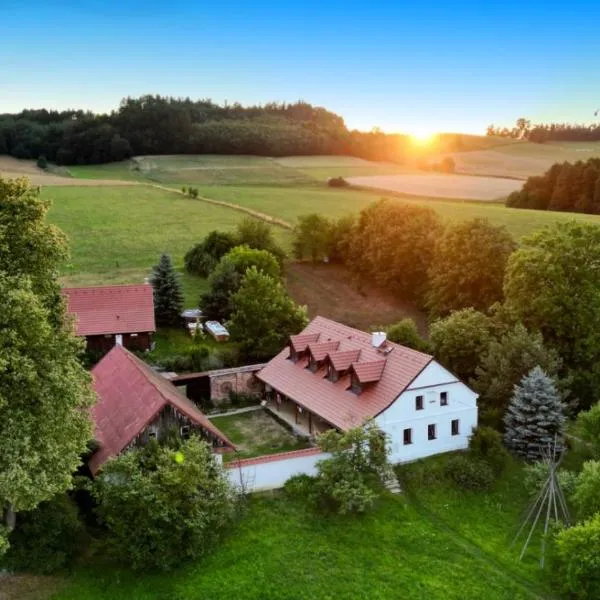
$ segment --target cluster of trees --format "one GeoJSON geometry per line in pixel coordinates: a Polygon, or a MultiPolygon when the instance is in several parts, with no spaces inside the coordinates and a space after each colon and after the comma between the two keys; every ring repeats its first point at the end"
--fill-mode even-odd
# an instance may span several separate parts
{"type": "Polygon", "coordinates": [[[600,159],[592,158],[586,161],[555,163],[544,175],[529,177],[520,191],[513,192],[507,199],[506,205],[511,207],[544,210],[567,211],[596,214],[600,214],[600,159]]]}
{"type": "Polygon", "coordinates": [[[487,136],[497,136],[518,139],[525,139],[532,142],[538,143],[542,143],[550,141],[596,141],[600,140],[600,123],[591,124],[589,125],[562,123],[532,124],[531,121],[524,118],[518,118],[513,128],[502,128],[491,125],[487,127],[487,136]]]}
{"type": "Polygon", "coordinates": [[[374,160],[401,161],[408,138],[400,135],[388,135],[377,130],[367,133],[347,130],[342,118],[327,110],[302,101],[294,103],[269,103],[261,106],[219,105],[209,100],[195,100],[148,95],[138,98],[124,98],[118,109],[106,115],[80,111],[25,110],[17,114],[0,114],[0,154],[8,154],[18,158],[37,158],[43,155],[47,160],[61,164],[101,163],[126,159],[133,155],[176,154],[247,154],[271,156],[325,154],[347,154],[374,160]]]}
{"type": "Polygon", "coordinates": [[[66,314],[57,277],[60,263],[67,258],[67,245],[65,237],[58,229],[45,223],[49,204],[40,198],[39,189],[31,187],[25,180],[4,180],[0,179],[0,470],[0,513],[3,524],[0,528],[0,555],[11,544],[21,511],[30,511],[72,487],[72,474],[79,466],[91,435],[91,425],[87,410],[94,401],[90,378],[78,358],[83,350],[82,342],[75,337],[71,327],[65,326],[66,314]]]}
{"type": "Polygon", "coordinates": [[[239,224],[235,232],[231,233],[213,231],[185,254],[185,267],[189,272],[209,278],[209,290],[201,296],[199,303],[206,318],[227,322],[232,340],[239,342],[242,356],[247,359],[262,359],[271,357],[280,350],[289,336],[301,330],[307,323],[306,309],[296,305],[289,296],[282,283],[284,253],[274,240],[272,229],[267,223],[256,219],[247,219],[239,224]]]}

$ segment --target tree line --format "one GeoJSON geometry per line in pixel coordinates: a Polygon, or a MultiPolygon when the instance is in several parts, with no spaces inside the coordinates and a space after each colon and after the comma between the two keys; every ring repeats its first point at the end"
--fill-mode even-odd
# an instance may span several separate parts
{"type": "Polygon", "coordinates": [[[351,155],[373,160],[387,160],[401,162],[408,140],[407,136],[386,134],[376,129],[370,132],[349,131],[341,117],[323,108],[301,101],[294,103],[269,103],[260,106],[220,105],[211,101],[146,95],[139,98],[125,97],[117,109],[108,114],[96,114],[80,110],[57,111],[42,109],[0,115],[0,153],[23,159],[36,159],[43,157],[58,164],[88,164],[123,160],[133,155],[188,154],[243,154],[271,156],[325,154],[351,155]]]}
{"type": "Polygon", "coordinates": [[[528,178],[521,190],[511,193],[506,201],[506,205],[510,207],[544,210],[566,211],[593,214],[600,214],[600,159],[592,158],[586,161],[555,163],[543,176],[533,176],[528,178]]]}
{"type": "Polygon", "coordinates": [[[587,125],[581,124],[559,123],[548,123],[532,124],[531,121],[524,118],[518,118],[514,127],[510,128],[504,127],[497,127],[492,124],[488,126],[486,132],[488,136],[495,136],[527,140],[536,143],[542,143],[552,141],[596,141],[600,140],[600,123],[596,123],[587,125]]]}

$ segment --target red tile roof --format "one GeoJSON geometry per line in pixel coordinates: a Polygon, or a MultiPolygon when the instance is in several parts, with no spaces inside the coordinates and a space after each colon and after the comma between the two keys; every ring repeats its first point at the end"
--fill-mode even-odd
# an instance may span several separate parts
{"type": "Polygon", "coordinates": [[[296,352],[302,352],[306,350],[309,343],[316,342],[319,338],[319,333],[315,334],[308,334],[304,335],[302,334],[290,336],[290,341],[293,348],[296,352]]]}
{"type": "Polygon", "coordinates": [[[352,368],[360,383],[367,383],[379,381],[386,365],[386,360],[384,359],[366,362],[355,362],[352,364],[352,368]]]}
{"type": "Polygon", "coordinates": [[[350,376],[344,376],[334,383],[324,376],[325,370],[321,368],[316,374],[305,368],[307,360],[295,362],[288,360],[289,349],[285,348],[258,373],[257,377],[301,406],[319,416],[334,426],[344,430],[361,425],[366,419],[374,417],[387,408],[433,359],[428,355],[387,341],[385,355],[371,346],[371,334],[354,329],[322,317],[316,317],[300,335],[320,334],[319,340],[339,340],[339,351],[329,355],[333,356],[348,351],[361,351],[358,360],[353,362],[352,366],[371,363],[365,376],[372,376],[376,370],[380,370],[380,380],[366,387],[358,396],[349,390],[350,376]]]}
{"type": "Polygon", "coordinates": [[[360,350],[350,350],[338,352],[334,352],[329,354],[329,358],[334,369],[339,372],[349,369],[352,363],[359,360],[360,354],[360,350]]]}
{"type": "Polygon", "coordinates": [[[66,296],[68,312],[75,316],[76,330],[77,335],[83,336],[148,332],[156,331],[154,316],[153,287],[147,283],[140,285],[130,285],[72,288],[64,288],[62,293],[66,296]]]}
{"type": "Polygon", "coordinates": [[[327,341],[325,342],[309,344],[308,348],[311,355],[315,361],[320,361],[324,359],[331,352],[337,351],[339,346],[339,341],[327,341]]]}
{"type": "Polygon", "coordinates": [[[92,370],[94,386],[98,399],[91,412],[95,425],[95,439],[100,443],[100,448],[89,461],[90,470],[95,474],[109,457],[117,455],[133,441],[157,416],[168,404],[234,449],[233,444],[188,398],[184,396],[167,380],[154,371],[145,363],[120,345],[116,345],[92,370]]]}

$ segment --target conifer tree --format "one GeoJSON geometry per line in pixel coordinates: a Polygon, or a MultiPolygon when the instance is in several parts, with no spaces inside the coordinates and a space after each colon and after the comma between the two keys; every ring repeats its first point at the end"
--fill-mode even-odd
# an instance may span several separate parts
{"type": "Polygon", "coordinates": [[[164,253],[160,256],[159,265],[154,266],[151,282],[154,290],[154,305],[155,317],[157,325],[166,326],[176,325],[180,318],[180,314],[183,309],[183,293],[180,280],[173,266],[170,256],[164,253]]]}
{"type": "Polygon", "coordinates": [[[506,428],[505,437],[505,442],[508,448],[516,455],[530,461],[539,460],[541,449],[556,442],[560,446],[563,439],[565,418],[564,413],[564,405],[553,381],[540,367],[536,366],[521,380],[520,384],[516,386],[504,419],[506,428]]]}

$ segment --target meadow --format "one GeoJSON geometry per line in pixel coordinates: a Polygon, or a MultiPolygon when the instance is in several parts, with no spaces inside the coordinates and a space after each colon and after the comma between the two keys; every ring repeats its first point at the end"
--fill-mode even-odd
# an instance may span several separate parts
{"type": "MultiPolygon", "coordinates": [[[[418,497],[411,492],[398,496],[384,495],[374,511],[363,516],[341,516],[317,512],[301,499],[288,497],[283,493],[262,494],[249,498],[245,514],[228,537],[211,555],[169,573],[148,573],[141,577],[125,569],[102,564],[102,553],[96,554],[93,566],[80,566],[70,578],[64,581],[54,600],[95,599],[177,600],[200,599],[291,600],[368,599],[445,600],[528,600],[549,598],[537,565],[535,551],[522,562],[517,562],[518,549],[510,547],[510,535],[519,522],[519,512],[528,504],[520,485],[520,468],[514,465],[490,494],[462,492],[430,479],[420,484],[421,492],[418,497]]],[[[426,461],[408,468],[426,470],[436,462],[426,461]]],[[[409,480],[404,470],[400,470],[402,478],[409,480]]]]}

